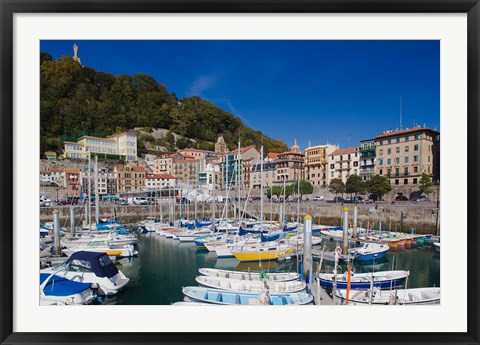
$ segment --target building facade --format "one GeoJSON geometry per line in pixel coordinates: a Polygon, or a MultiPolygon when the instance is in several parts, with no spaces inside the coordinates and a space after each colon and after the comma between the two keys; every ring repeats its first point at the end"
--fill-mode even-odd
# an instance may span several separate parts
{"type": "Polygon", "coordinates": [[[314,187],[317,186],[327,187],[330,181],[330,177],[328,173],[328,156],[334,151],[338,149],[338,146],[334,145],[327,144],[325,145],[320,145],[308,147],[305,150],[305,155],[304,166],[305,174],[304,172],[305,179],[311,183],[314,187]]]}
{"type": "Polygon", "coordinates": [[[439,150],[436,145],[439,144],[439,132],[433,130],[425,127],[419,127],[410,129],[391,131],[387,131],[376,137],[376,170],[378,174],[387,178],[392,186],[410,186],[419,184],[422,173],[426,173],[435,180],[434,171],[434,167],[439,160],[439,150]],[[438,141],[435,141],[437,137],[438,141]]]}
{"type": "Polygon", "coordinates": [[[375,139],[364,140],[360,141],[360,165],[359,174],[364,181],[369,181],[375,174],[376,148],[375,139]]]}
{"type": "Polygon", "coordinates": [[[276,179],[273,180],[273,184],[291,184],[299,180],[304,179],[304,170],[305,156],[300,150],[295,140],[295,143],[292,147],[290,151],[285,152],[277,154],[277,158],[272,161],[275,162],[275,167],[276,171],[275,175],[276,179]]]}
{"type": "Polygon", "coordinates": [[[114,170],[118,175],[118,187],[117,189],[118,193],[130,192],[137,191],[141,191],[145,189],[145,181],[146,173],[144,168],[139,166],[117,165],[114,170]]]}
{"type": "Polygon", "coordinates": [[[169,174],[147,174],[146,177],[146,188],[149,190],[156,189],[160,189],[172,187],[175,187],[175,180],[176,180],[174,176],[169,174]]]}
{"type": "Polygon", "coordinates": [[[358,148],[348,148],[346,149],[338,149],[333,152],[328,156],[329,182],[334,178],[341,179],[345,183],[350,175],[359,175],[359,171],[360,151],[358,148]]]}
{"type": "Polygon", "coordinates": [[[196,159],[180,159],[178,160],[174,160],[173,165],[172,175],[174,175],[176,179],[176,184],[188,185],[192,187],[199,185],[200,160],[196,159]]]}

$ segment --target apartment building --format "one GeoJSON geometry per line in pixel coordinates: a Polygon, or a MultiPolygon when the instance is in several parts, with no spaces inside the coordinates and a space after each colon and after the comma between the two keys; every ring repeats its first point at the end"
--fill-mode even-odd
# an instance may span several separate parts
{"type": "Polygon", "coordinates": [[[176,184],[189,185],[193,187],[199,185],[200,159],[179,159],[174,161],[172,167],[173,167],[172,171],[172,175],[176,176],[176,184]]]}
{"type": "Polygon", "coordinates": [[[412,128],[385,132],[375,138],[376,146],[376,170],[378,174],[389,179],[392,186],[411,185],[416,185],[419,183],[422,173],[426,173],[434,179],[436,179],[435,172],[439,175],[439,151],[439,132],[425,127],[412,128]]]}
{"type": "Polygon", "coordinates": [[[304,176],[307,181],[311,182],[314,187],[319,186],[325,187],[329,185],[330,177],[328,173],[328,156],[334,151],[339,149],[339,147],[335,145],[328,144],[324,145],[310,146],[305,149],[304,171],[305,169],[304,176]]]}
{"type": "Polygon", "coordinates": [[[81,193],[80,174],[80,170],[69,170],[65,169],[64,171],[65,181],[67,195],[65,196],[70,197],[80,198],[81,193]]]}
{"type": "Polygon", "coordinates": [[[275,165],[276,172],[275,175],[276,179],[273,181],[273,185],[278,184],[290,184],[304,178],[304,171],[305,155],[301,151],[295,140],[294,144],[289,151],[277,154],[277,157],[273,161],[275,165]]]}
{"type": "Polygon", "coordinates": [[[369,180],[375,175],[376,148],[375,139],[369,139],[360,141],[360,163],[359,174],[365,182],[369,180]]]}
{"type": "Polygon", "coordinates": [[[186,148],[181,150],[177,151],[184,156],[189,156],[195,159],[208,159],[215,158],[216,156],[215,152],[211,151],[203,150],[192,148],[186,148]]]}
{"type": "Polygon", "coordinates": [[[145,187],[145,182],[146,172],[144,168],[139,166],[117,165],[114,170],[118,175],[118,193],[130,192],[135,191],[142,191],[145,187]]]}
{"type": "Polygon", "coordinates": [[[328,185],[333,178],[341,179],[345,183],[350,175],[359,175],[359,170],[360,152],[359,148],[348,148],[346,149],[339,149],[332,152],[328,157],[328,185]]]}
{"type": "Polygon", "coordinates": [[[175,187],[175,180],[176,180],[175,176],[174,176],[170,174],[147,174],[146,177],[146,188],[151,190],[152,189],[160,189],[164,188],[175,187]]]}

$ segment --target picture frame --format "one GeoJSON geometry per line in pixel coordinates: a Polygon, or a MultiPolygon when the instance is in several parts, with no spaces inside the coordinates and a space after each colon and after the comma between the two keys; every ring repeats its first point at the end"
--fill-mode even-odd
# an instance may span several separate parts
{"type": "Polygon", "coordinates": [[[3,162],[0,172],[0,215],[3,229],[0,233],[0,242],[2,247],[0,277],[0,339],[2,344],[72,343],[79,344],[104,344],[109,343],[142,344],[193,343],[201,342],[262,343],[278,342],[309,343],[437,343],[479,344],[479,302],[477,293],[479,286],[478,228],[479,220],[478,197],[480,193],[478,181],[478,159],[469,159],[468,164],[468,263],[469,274],[467,280],[468,298],[467,333],[315,333],[277,333],[273,332],[251,333],[230,333],[227,338],[223,333],[210,333],[207,341],[201,333],[149,333],[21,333],[13,331],[13,316],[15,312],[13,304],[13,269],[14,213],[12,200],[16,199],[11,181],[15,180],[13,136],[13,63],[14,30],[13,17],[15,13],[141,13],[149,12],[172,13],[364,13],[466,13],[468,17],[468,157],[479,157],[478,135],[480,131],[479,120],[480,77],[479,62],[480,38],[480,5],[478,1],[456,1],[450,0],[389,2],[384,0],[358,1],[326,1],[318,0],[301,2],[285,1],[161,1],[141,2],[87,1],[70,3],[66,1],[40,1],[25,2],[1,0],[2,36],[0,43],[1,69],[0,73],[2,114],[1,119],[1,146],[3,162]]]}

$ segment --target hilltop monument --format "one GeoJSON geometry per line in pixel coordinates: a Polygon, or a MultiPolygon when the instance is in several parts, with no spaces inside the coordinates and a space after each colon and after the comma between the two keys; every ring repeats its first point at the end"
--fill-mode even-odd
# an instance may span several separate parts
{"type": "Polygon", "coordinates": [[[74,60],[81,64],[80,58],[78,56],[78,47],[76,43],[73,46],[74,55],[73,58],[74,60]]]}

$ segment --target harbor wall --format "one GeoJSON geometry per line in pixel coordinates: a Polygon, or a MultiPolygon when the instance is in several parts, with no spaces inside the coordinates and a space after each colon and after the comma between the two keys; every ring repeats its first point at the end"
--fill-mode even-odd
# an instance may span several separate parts
{"type": "MultiPolygon", "coordinates": [[[[416,233],[425,233],[440,234],[440,222],[438,222],[438,230],[436,231],[437,210],[433,207],[421,206],[371,205],[358,205],[358,226],[365,228],[371,226],[375,229],[379,229],[380,221],[382,222],[382,230],[410,232],[410,228],[414,228],[416,233]]],[[[147,206],[135,205],[122,206],[116,205],[114,206],[100,206],[99,210],[101,218],[110,218],[116,215],[122,223],[133,223],[151,216],[168,218],[173,209],[168,205],[147,206]]],[[[302,221],[304,215],[309,214],[313,217],[313,224],[332,225],[341,225],[343,207],[349,208],[349,218],[352,222],[353,205],[347,205],[323,203],[321,204],[305,203],[300,205],[300,217],[302,221]]],[[[59,209],[61,226],[68,226],[70,222],[70,206],[58,206],[54,207],[40,207],[40,221],[53,221],[53,209],[59,209]]],[[[264,204],[264,220],[279,220],[283,213],[283,204],[264,204]]],[[[286,217],[288,221],[297,221],[297,203],[286,203],[286,217]]],[[[197,218],[210,218],[212,214],[212,205],[197,205],[197,218]]],[[[76,224],[81,225],[85,217],[84,206],[73,206],[75,210],[76,224]]],[[[247,207],[247,217],[252,216],[257,218],[260,213],[260,203],[255,203],[247,207]]],[[[193,219],[195,213],[193,205],[183,206],[182,213],[183,217],[193,219]]],[[[221,218],[224,204],[216,204],[216,219],[221,218]]],[[[234,204],[229,206],[229,217],[238,217],[234,204]]],[[[180,213],[179,206],[176,204],[175,218],[179,217],[180,213]]],[[[92,214],[91,219],[95,222],[95,209],[93,205],[91,209],[92,214]]]]}

